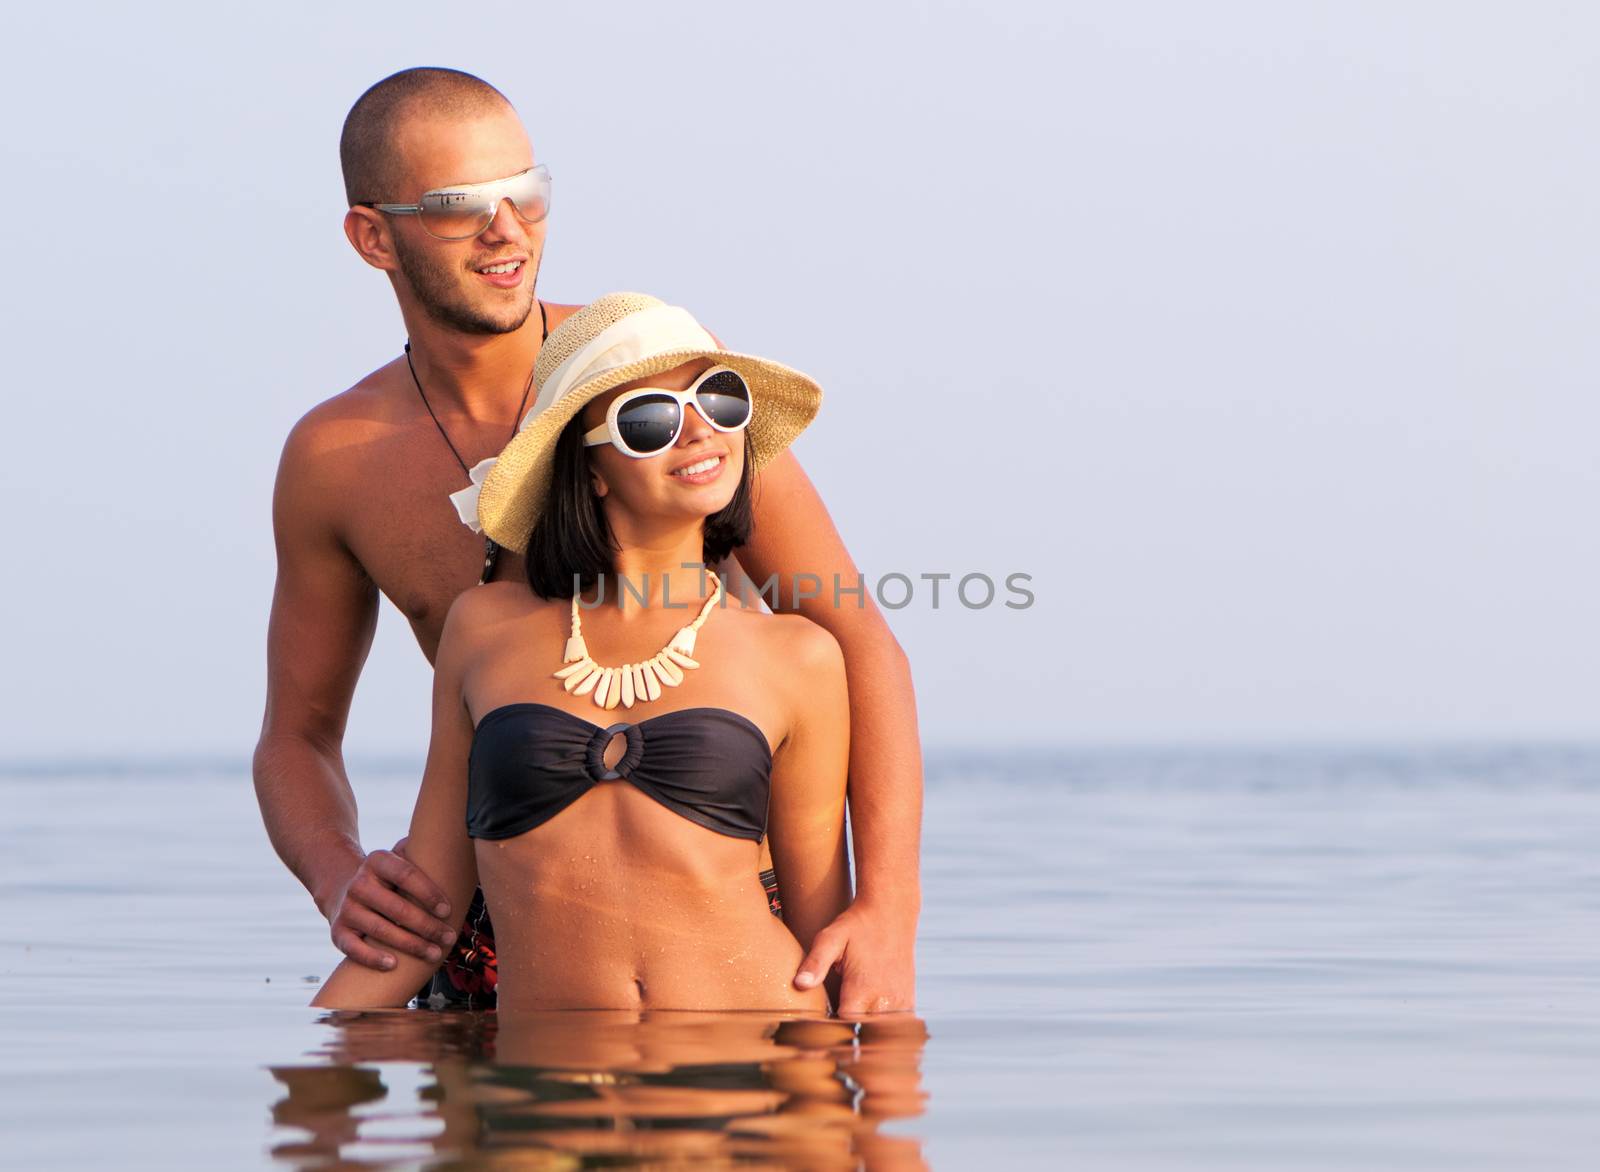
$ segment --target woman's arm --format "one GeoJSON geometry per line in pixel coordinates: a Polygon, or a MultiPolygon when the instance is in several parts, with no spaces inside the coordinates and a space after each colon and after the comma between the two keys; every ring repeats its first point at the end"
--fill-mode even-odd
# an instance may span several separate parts
{"type": "MultiPolygon", "coordinates": [[[[475,855],[466,831],[467,766],[473,730],[462,694],[463,665],[469,641],[462,632],[471,625],[460,613],[469,607],[457,602],[448,614],[441,636],[435,667],[431,740],[424,773],[407,840],[406,858],[438,883],[452,908],[466,908],[477,882],[475,855]]],[[[312,1005],[333,1008],[403,1007],[436,970],[439,963],[397,952],[397,964],[386,970],[375,970],[345,959],[322,986],[312,1005]]]]}
{"type": "Polygon", "coordinates": [[[774,759],[768,822],[771,851],[783,905],[783,920],[808,952],[817,934],[850,904],[851,892],[844,824],[850,733],[850,712],[844,660],[837,641],[825,630],[809,621],[790,619],[779,620],[794,626],[787,634],[784,659],[790,688],[791,719],[788,733],[774,759]]]}

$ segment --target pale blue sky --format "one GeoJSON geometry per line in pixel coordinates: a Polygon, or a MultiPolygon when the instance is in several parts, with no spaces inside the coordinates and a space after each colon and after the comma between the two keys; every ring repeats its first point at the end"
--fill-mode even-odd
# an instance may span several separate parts
{"type": "MultiPolygon", "coordinates": [[[[1600,15],[1577,4],[969,3],[450,6],[77,6],[10,16],[0,90],[8,113],[4,451],[6,668],[0,693],[0,756],[249,751],[261,716],[264,630],[273,571],[267,503],[281,438],[302,411],[397,353],[402,331],[388,286],[343,241],[336,139],[346,108],[371,81],[410,64],[446,64],[482,74],[516,102],[557,182],[541,294],[560,301],[637,288],[687,306],[729,342],[814,372],[828,400],[798,450],[867,571],[1032,573],[1038,603],[1026,612],[909,606],[891,620],[913,659],[928,744],[1600,736],[1597,289],[1600,15]]],[[[388,606],[349,733],[352,752],[419,752],[427,735],[427,667],[388,606]]]]}

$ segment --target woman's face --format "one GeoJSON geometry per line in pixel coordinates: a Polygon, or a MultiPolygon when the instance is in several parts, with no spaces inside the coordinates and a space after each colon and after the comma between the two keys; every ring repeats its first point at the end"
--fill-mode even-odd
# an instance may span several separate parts
{"type": "MultiPolygon", "coordinates": [[[[607,500],[608,511],[618,506],[641,518],[704,519],[727,506],[737,489],[744,469],[745,436],[743,432],[722,432],[711,427],[696,409],[687,407],[676,443],[660,453],[638,459],[625,454],[609,443],[587,449],[596,494],[607,500]]],[[[604,424],[610,403],[625,392],[645,386],[684,390],[714,362],[704,358],[619,386],[587,403],[581,415],[585,430],[604,424]]]]}

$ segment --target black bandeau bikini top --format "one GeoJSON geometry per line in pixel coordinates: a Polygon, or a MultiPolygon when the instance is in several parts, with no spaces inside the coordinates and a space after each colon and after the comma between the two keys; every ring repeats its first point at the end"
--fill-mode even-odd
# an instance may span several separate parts
{"type": "Polygon", "coordinates": [[[485,714],[474,731],[468,766],[467,833],[476,839],[504,839],[523,833],[550,820],[602,781],[623,780],[683,817],[720,834],[760,842],[767,822],[772,754],[764,733],[750,719],[724,708],[700,707],[675,710],[637,722],[602,726],[542,702],[505,704],[485,714]],[[604,766],[605,750],[619,732],[626,737],[626,749],[613,768],[604,766]]]}

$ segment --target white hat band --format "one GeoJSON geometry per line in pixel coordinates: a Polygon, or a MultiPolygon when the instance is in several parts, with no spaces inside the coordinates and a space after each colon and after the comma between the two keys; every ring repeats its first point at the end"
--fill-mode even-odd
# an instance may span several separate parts
{"type": "Polygon", "coordinates": [[[659,354],[677,351],[719,349],[715,339],[682,307],[663,305],[630,314],[604,329],[554,369],[544,383],[532,408],[519,426],[525,426],[531,418],[561,399],[571,390],[616,369],[659,354]]]}

